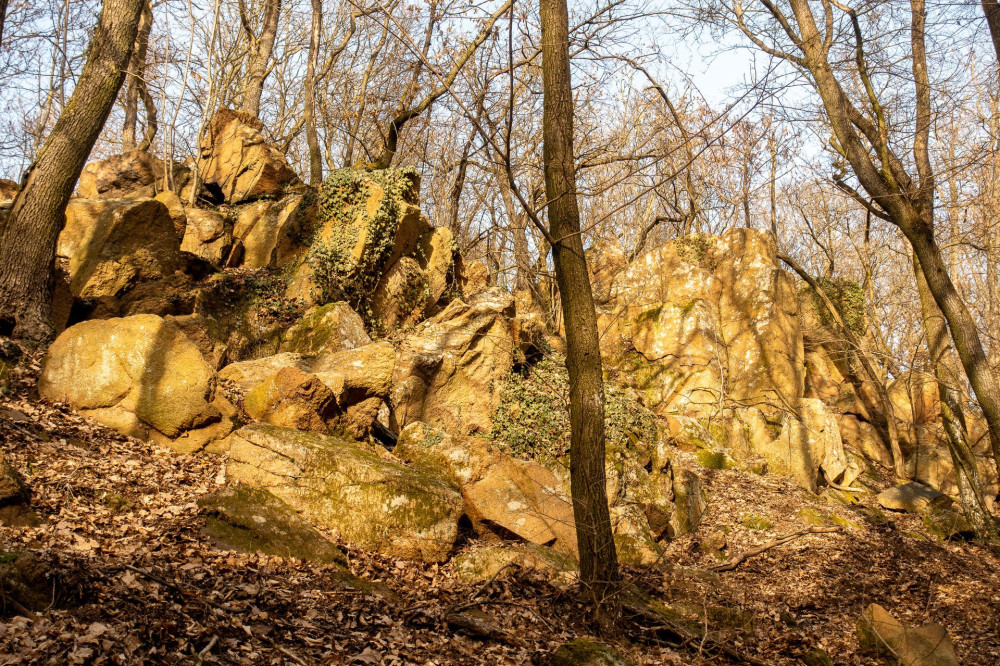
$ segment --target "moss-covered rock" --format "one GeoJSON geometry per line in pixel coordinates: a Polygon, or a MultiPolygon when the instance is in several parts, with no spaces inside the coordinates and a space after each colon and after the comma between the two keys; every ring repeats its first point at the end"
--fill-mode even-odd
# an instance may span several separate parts
{"type": "Polygon", "coordinates": [[[294,267],[288,291],[289,296],[318,304],[344,299],[366,316],[371,297],[382,274],[401,257],[412,254],[421,235],[431,227],[421,215],[418,203],[419,191],[419,176],[412,170],[361,171],[345,169],[333,173],[324,181],[319,196],[317,218],[309,249],[294,267]]]}
{"type": "Polygon", "coordinates": [[[39,395],[49,400],[69,403],[86,415],[125,434],[142,438],[161,440],[169,446],[184,436],[190,441],[177,445],[186,452],[196,445],[227,435],[232,426],[214,404],[216,376],[199,350],[174,323],[154,315],[136,315],[128,318],[85,321],[64,331],[49,348],[39,383],[39,395]]]}
{"type": "Polygon", "coordinates": [[[548,666],[629,666],[633,663],[628,660],[612,647],[604,643],[586,638],[577,638],[561,646],[550,655],[547,662],[548,666]]]}
{"type": "Polygon", "coordinates": [[[447,559],[457,538],[459,518],[463,515],[462,497],[455,486],[444,476],[425,469],[417,469],[384,459],[348,441],[333,437],[259,424],[244,427],[231,435],[226,442],[229,453],[227,477],[239,483],[269,490],[312,524],[335,531],[348,543],[398,557],[438,562],[447,559]]]}
{"type": "Polygon", "coordinates": [[[481,545],[452,559],[452,565],[459,577],[468,582],[484,582],[493,578],[506,568],[510,567],[542,574],[556,585],[567,585],[576,579],[579,567],[575,559],[542,545],[526,543],[501,546],[493,545],[481,545]]]}
{"type": "Polygon", "coordinates": [[[346,559],[343,553],[285,503],[266,490],[235,485],[198,499],[201,515],[205,517],[205,532],[221,547],[248,553],[256,553],[284,557],[292,557],[324,564],[346,565],[346,559]]]}
{"type": "Polygon", "coordinates": [[[497,460],[498,455],[486,440],[468,437],[453,437],[443,430],[421,422],[409,424],[400,434],[392,454],[407,462],[422,466],[427,466],[446,471],[460,486],[475,482],[481,479],[490,465],[497,460]]]}
{"type": "Polygon", "coordinates": [[[309,355],[355,348],[370,344],[371,340],[359,315],[345,302],[335,302],[310,309],[302,318],[281,335],[280,352],[289,352],[309,355]]]}

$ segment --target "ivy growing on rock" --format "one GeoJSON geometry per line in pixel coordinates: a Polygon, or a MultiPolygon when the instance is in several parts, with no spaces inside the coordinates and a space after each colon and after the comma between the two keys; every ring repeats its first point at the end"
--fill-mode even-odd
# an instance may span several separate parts
{"type": "MultiPolygon", "coordinates": [[[[550,460],[566,455],[570,448],[569,381],[564,355],[550,350],[533,364],[514,371],[507,378],[501,392],[501,401],[493,416],[493,427],[488,437],[516,458],[531,460],[550,460]]],[[[622,450],[636,449],[641,442],[652,445],[658,436],[656,417],[638,399],[611,383],[605,383],[605,418],[607,447],[622,450]]]]}
{"type": "MultiPolygon", "coordinates": [[[[866,332],[867,324],[865,316],[865,300],[863,288],[859,283],[849,279],[820,277],[817,281],[837,309],[844,322],[851,331],[861,336],[866,332]]],[[[833,322],[829,313],[823,305],[818,296],[814,295],[816,307],[820,314],[822,323],[827,326],[831,326],[833,322]]]]}
{"type": "Polygon", "coordinates": [[[324,303],[340,300],[348,301],[366,320],[371,320],[370,301],[392,249],[403,202],[410,194],[417,176],[413,169],[392,169],[374,171],[340,170],[333,173],[324,181],[318,196],[318,220],[305,262],[312,268],[317,302],[324,303]],[[368,210],[366,204],[376,193],[375,188],[380,188],[384,193],[376,211],[368,210]],[[360,256],[353,255],[361,240],[360,256]]]}

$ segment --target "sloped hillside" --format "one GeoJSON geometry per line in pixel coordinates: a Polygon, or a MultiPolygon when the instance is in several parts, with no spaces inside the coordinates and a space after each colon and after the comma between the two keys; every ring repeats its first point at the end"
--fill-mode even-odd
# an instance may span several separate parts
{"type": "MultiPolygon", "coordinates": [[[[601,645],[579,643],[593,630],[577,593],[577,548],[568,465],[568,391],[562,331],[528,295],[489,285],[485,266],[462,258],[448,229],[433,227],[419,210],[419,177],[406,170],[336,172],[317,190],[302,186],[252,118],[221,112],[201,148],[202,208],[129,174],[145,168],[128,155],[92,165],[69,209],[58,249],[62,277],[53,306],[61,332],[45,349],[2,343],[4,467],[0,488],[2,620],[0,650],[9,660],[57,663],[580,663],[601,645]]],[[[624,663],[877,663],[893,654],[910,664],[993,664],[1000,660],[1000,554],[975,540],[957,504],[958,491],[931,379],[913,371],[882,383],[861,371],[853,344],[868,334],[849,283],[837,285],[839,315],[854,333],[835,327],[808,287],[782,268],[771,233],[743,229],[678,238],[629,262],[611,240],[591,248],[606,371],[608,498],[617,553],[628,574],[625,633],[614,646],[624,663]]],[[[973,449],[993,511],[999,488],[981,424],[969,413],[973,449]]]]}

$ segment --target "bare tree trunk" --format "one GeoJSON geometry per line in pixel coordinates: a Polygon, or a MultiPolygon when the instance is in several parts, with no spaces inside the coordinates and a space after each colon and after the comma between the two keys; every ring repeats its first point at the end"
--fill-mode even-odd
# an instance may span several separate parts
{"type": "Polygon", "coordinates": [[[0,0],[0,46],[3,42],[3,33],[9,0],[0,0]]]}
{"type": "Polygon", "coordinates": [[[570,453],[571,490],[583,585],[588,588],[601,632],[611,635],[620,631],[621,612],[620,599],[621,581],[607,498],[605,462],[604,396],[599,336],[595,309],[583,246],[576,193],[575,162],[573,147],[573,122],[574,106],[569,57],[568,14],[566,0],[540,0],[543,83],[543,123],[545,180],[550,234],[554,241],[552,249],[564,316],[567,342],[567,365],[570,383],[571,448],[570,453]]]}
{"type": "Polygon", "coordinates": [[[305,88],[304,120],[309,157],[310,183],[314,187],[319,185],[323,178],[323,159],[317,132],[315,108],[316,94],[316,66],[322,29],[322,21],[323,11],[322,0],[312,0],[312,19],[305,88]]]}
{"type": "Polygon", "coordinates": [[[242,110],[255,116],[259,115],[264,83],[268,75],[270,63],[276,38],[282,4],[281,0],[266,0],[264,4],[263,22],[259,36],[255,35],[247,16],[244,0],[239,0],[241,22],[250,42],[250,54],[243,94],[242,110]]]}
{"type": "Polygon", "coordinates": [[[928,345],[931,364],[938,384],[942,418],[956,475],[960,499],[967,518],[979,537],[989,542],[998,539],[998,529],[985,498],[977,460],[971,446],[962,403],[961,379],[952,352],[945,320],[932,295],[918,260],[914,255],[913,264],[922,310],[922,318],[928,345]]]}
{"type": "MultiPolygon", "coordinates": [[[[138,108],[140,97],[144,102],[149,96],[145,80],[145,72],[149,38],[152,26],[152,8],[150,0],[146,1],[141,12],[136,43],[130,60],[127,80],[125,106],[125,114],[122,139],[122,146],[125,151],[133,150],[137,147],[136,134],[136,127],[138,120],[138,108]]],[[[155,130],[156,123],[155,116],[155,105],[152,106],[154,115],[151,124],[149,119],[148,104],[146,104],[147,112],[147,135],[150,124],[155,130]]]]}
{"type": "Polygon", "coordinates": [[[103,127],[119,93],[135,41],[143,0],[105,0],[90,45],[87,59],[71,97],[25,177],[23,189],[17,194],[7,219],[0,230],[0,319],[7,325],[13,325],[15,335],[36,340],[47,338],[53,332],[50,321],[51,279],[57,238],[65,222],[65,208],[87,158],[103,127]]]}
{"type": "Polygon", "coordinates": [[[998,64],[1000,66],[1000,3],[996,0],[981,0],[983,10],[987,23],[997,58],[998,64]]]}

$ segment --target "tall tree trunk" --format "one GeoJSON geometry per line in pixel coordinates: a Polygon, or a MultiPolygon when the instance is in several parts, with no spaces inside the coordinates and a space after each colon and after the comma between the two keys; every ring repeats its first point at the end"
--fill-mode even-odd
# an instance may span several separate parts
{"type": "Polygon", "coordinates": [[[241,22],[250,42],[250,53],[243,95],[242,110],[259,117],[260,107],[264,84],[270,70],[270,63],[276,38],[282,4],[281,0],[265,0],[262,27],[259,35],[255,35],[247,16],[244,0],[239,0],[241,22]]]}
{"type": "Polygon", "coordinates": [[[143,6],[138,27],[137,40],[130,59],[126,88],[125,113],[122,140],[122,146],[125,151],[133,150],[137,147],[136,134],[136,128],[138,121],[138,106],[141,98],[147,109],[147,135],[151,126],[155,129],[156,124],[155,113],[155,105],[152,106],[154,115],[150,123],[148,108],[149,104],[145,102],[149,96],[145,79],[145,72],[149,38],[152,26],[152,10],[151,1],[147,0],[143,6]]]}
{"type": "Polygon", "coordinates": [[[923,325],[927,339],[930,363],[938,385],[941,408],[941,415],[956,476],[960,499],[967,518],[979,537],[992,542],[998,538],[998,527],[990,512],[984,493],[979,467],[971,446],[962,403],[961,378],[953,356],[945,320],[933,297],[918,260],[914,255],[913,264],[921,304],[923,325]]]}
{"type": "Polygon", "coordinates": [[[996,0],[982,0],[981,3],[990,33],[995,52],[997,57],[998,65],[1000,65],[1000,3],[996,0]]]}
{"type": "Polygon", "coordinates": [[[322,19],[323,11],[322,0],[312,0],[312,19],[305,88],[304,119],[309,158],[310,184],[315,187],[323,181],[323,159],[318,137],[316,121],[315,105],[316,91],[316,66],[322,29],[322,19]]]}
{"type": "Polygon", "coordinates": [[[948,274],[939,248],[933,239],[931,231],[904,227],[903,231],[909,239],[929,289],[938,307],[945,317],[955,347],[988,425],[993,458],[1000,475],[1000,389],[987,360],[975,322],[970,312],[958,293],[948,274]]]}
{"type": "Polygon", "coordinates": [[[57,238],[64,224],[65,208],[87,158],[103,127],[119,93],[137,34],[138,23],[144,0],[105,0],[89,48],[88,57],[72,95],[25,177],[23,189],[16,196],[6,221],[0,229],[0,319],[8,326],[13,324],[15,336],[42,340],[52,334],[50,319],[51,279],[57,238]]]}
{"type": "Polygon", "coordinates": [[[607,498],[605,463],[604,395],[597,319],[582,241],[576,190],[573,126],[574,107],[569,54],[567,0],[540,0],[543,83],[543,153],[550,236],[554,239],[553,259],[561,296],[567,342],[567,365],[570,383],[571,448],[570,453],[571,490],[583,585],[588,589],[601,632],[611,634],[619,632],[621,615],[620,599],[621,581],[607,498]]]}
{"type": "Polygon", "coordinates": [[[3,43],[3,33],[5,25],[5,21],[9,2],[9,0],[0,0],[0,45],[4,44],[3,43]]]}

